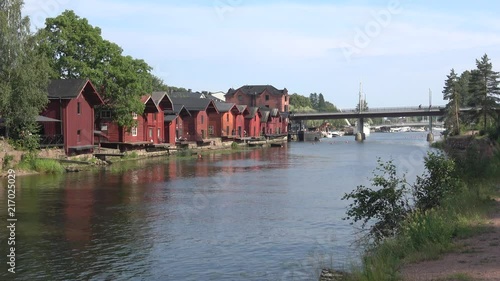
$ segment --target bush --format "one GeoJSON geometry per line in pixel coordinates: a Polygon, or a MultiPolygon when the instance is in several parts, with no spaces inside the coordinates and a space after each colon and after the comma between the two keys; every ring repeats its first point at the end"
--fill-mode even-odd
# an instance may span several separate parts
{"type": "Polygon", "coordinates": [[[416,208],[424,211],[439,206],[444,198],[457,192],[462,186],[461,182],[457,177],[454,161],[446,157],[442,154],[429,152],[424,161],[426,170],[422,176],[418,176],[415,184],[413,188],[413,193],[416,208]]]}
{"type": "Polygon", "coordinates": [[[407,240],[407,245],[411,247],[414,250],[418,251],[424,249],[428,246],[436,247],[436,245],[445,248],[451,244],[455,231],[455,224],[453,223],[454,219],[447,217],[445,212],[437,211],[434,209],[425,211],[418,210],[409,215],[403,226],[402,234],[407,240]]]}
{"type": "Polygon", "coordinates": [[[238,143],[234,142],[232,142],[231,147],[233,149],[238,149],[239,147],[238,143]]]}
{"type": "Polygon", "coordinates": [[[7,169],[11,168],[12,161],[14,160],[14,156],[13,155],[5,154],[3,161],[2,166],[3,169],[7,169]]]}
{"type": "Polygon", "coordinates": [[[362,221],[362,227],[365,228],[370,221],[375,221],[370,228],[368,233],[369,238],[373,238],[376,243],[382,239],[387,237],[394,236],[400,230],[400,224],[404,219],[411,208],[406,197],[408,193],[406,181],[404,175],[402,178],[398,177],[395,164],[391,161],[383,164],[380,158],[378,160],[378,166],[374,172],[374,177],[372,180],[372,185],[378,188],[376,190],[360,185],[352,192],[343,196],[342,200],[351,199],[355,200],[349,206],[346,219],[351,219],[355,222],[362,221]]]}

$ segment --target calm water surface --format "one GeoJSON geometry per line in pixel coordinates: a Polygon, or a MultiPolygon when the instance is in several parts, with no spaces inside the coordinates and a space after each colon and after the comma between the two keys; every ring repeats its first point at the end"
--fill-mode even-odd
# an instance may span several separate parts
{"type": "MultiPolygon", "coordinates": [[[[362,144],[354,142],[352,136],[324,140],[320,143],[291,143],[283,148],[258,149],[228,154],[215,154],[199,159],[158,159],[114,165],[100,172],[79,173],[56,176],[21,177],[17,179],[16,275],[7,274],[6,264],[2,262],[0,280],[315,280],[319,268],[324,265],[345,268],[357,261],[359,249],[352,245],[356,231],[348,222],[343,220],[348,202],[340,198],[360,184],[367,184],[379,156],[385,160],[394,159],[410,178],[422,172],[423,158],[428,149],[424,133],[396,133],[392,134],[373,134],[362,144]]],[[[2,179],[0,194],[0,220],[6,225],[6,180],[2,179]]],[[[3,258],[7,255],[7,230],[1,230],[0,254],[3,258]]]]}

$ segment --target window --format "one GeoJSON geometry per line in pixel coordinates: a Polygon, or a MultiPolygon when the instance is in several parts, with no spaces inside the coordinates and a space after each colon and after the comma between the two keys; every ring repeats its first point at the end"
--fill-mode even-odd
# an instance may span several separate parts
{"type": "Polygon", "coordinates": [[[81,130],[77,130],[77,141],[78,143],[81,142],[81,130]]]}
{"type": "Polygon", "coordinates": [[[226,121],[229,122],[229,115],[231,114],[227,113],[226,114],[226,121]]]}
{"type": "Polygon", "coordinates": [[[239,101],[242,101],[243,100],[243,96],[241,95],[239,95],[238,98],[239,101]]]}
{"type": "Polygon", "coordinates": [[[152,138],[153,136],[153,128],[149,128],[148,133],[149,138],[152,138]]]}
{"type": "Polygon", "coordinates": [[[160,138],[161,138],[161,130],[159,127],[157,130],[157,137],[160,138]]]}
{"type": "Polygon", "coordinates": [[[80,115],[81,113],[81,106],[80,102],[77,102],[77,114],[80,115]]]}
{"type": "Polygon", "coordinates": [[[284,112],[288,112],[288,105],[285,105],[284,108],[284,112]]]}
{"type": "Polygon", "coordinates": [[[265,98],[266,101],[269,101],[269,95],[266,95],[265,98]]]}
{"type": "Polygon", "coordinates": [[[106,124],[102,124],[101,127],[101,131],[107,131],[108,129],[108,125],[106,124]]]}
{"type": "Polygon", "coordinates": [[[287,102],[288,98],[289,97],[285,95],[284,98],[285,102],[287,102]]]}
{"type": "Polygon", "coordinates": [[[137,119],[138,117],[137,113],[133,112],[132,115],[133,119],[137,119]]]}
{"type": "Polygon", "coordinates": [[[214,134],[214,126],[209,126],[208,129],[208,134],[211,136],[215,135],[214,134]]]}
{"type": "Polygon", "coordinates": [[[201,124],[204,124],[204,115],[201,115],[201,124]]]}
{"type": "Polygon", "coordinates": [[[100,113],[101,118],[111,118],[111,111],[109,110],[102,110],[100,113]]]}
{"type": "Polygon", "coordinates": [[[153,117],[155,118],[153,118],[155,122],[157,119],[157,113],[154,113],[153,117]]]}
{"type": "Polygon", "coordinates": [[[133,127],[132,126],[131,131],[132,136],[137,136],[137,127],[133,127]]]}
{"type": "Polygon", "coordinates": [[[227,126],[226,129],[226,135],[229,135],[230,131],[229,130],[229,126],[227,126]]]}

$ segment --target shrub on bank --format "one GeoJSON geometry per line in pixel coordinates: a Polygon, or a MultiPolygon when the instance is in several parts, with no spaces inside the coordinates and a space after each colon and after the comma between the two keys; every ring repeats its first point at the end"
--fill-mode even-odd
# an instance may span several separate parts
{"type": "MultiPolygon", "coordinates": [[[[393,229],[384,237],[378,237],[377,243],[370,246],[367,250],[361,267],[353,270],[348,280],[399,280],[398,272],[403,263],[434,259],[453,247],[453,239],[457,237],[462,238],[467,237],[483,229],[477,226],[485,216],[491,204],[492,185],[485,181],[489,176],[498,175],[498,166],[491,165],[496,161],[481,162],[489,173],[483,175],[483,179],[477,178],[473,183],[469,177],[466,189],[461,178],[470,176],[470,174],[460,174],[465,167],[459,167],[463,162],[456,163],[443,155],[429,154],[425,161],[426,171],[413,187],[413,205],[409,208],[399,224],[393,224],[393,229]]],[[[373,232],[373,227],[384,225],[381,221],[391,217],[384,215],[391,210],[377,207],[377,201],[392,200],[403,200],[403,196],[394,197],[395,193],[385,193],[363,190],[359,188],[344,197],[355,199],[348,211],[348,216],[357,208],[364,208],[372,213],[364,213],[358,209],[358,213],[366,217],[358,217],[358,221],[365,218],[378,220],[371,224],[367,230],[369,234],[373,232]],[[374,216],[373,212],[379,213],[374,216]]],[[[396,187],[404,182],[392,176],[385,178],[385,186],[391,186],[396,187]]],[[[381,164],[382,168],[388,168],[391,176],[394,172],[394,167],[381,164]]],[[[375,186],[380,183],[381,179],[376,176],[371,182],[375,186]]]]}

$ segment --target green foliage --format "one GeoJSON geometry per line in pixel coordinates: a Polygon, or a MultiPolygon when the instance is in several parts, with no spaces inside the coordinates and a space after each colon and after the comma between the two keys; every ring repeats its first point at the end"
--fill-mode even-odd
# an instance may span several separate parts
{"type": "Polygon", "coordinates": [[[447,77],[443,91],[443,99],[449,101],[446,107],[445,125],[451,135],[460,135],[460,120],[459,111],[461,100],[461,93],[459,90],[460,85],[459,80],[453,68],[450,73],[447,77]]]}
{"type": "Polygon", "coordinates": [[[47,88],[49,81],[48,73],[49,69],[47,61],[45,57],[37,52],[37,47],[38,39],[30,33],[30,23],[28,17],[22,17],[21,12],[23,1],[19,0],[12,0],[8,1],[3,1],[0,5],[0,47],[2,54],[0,57],[0,111],[4,119],[8,135],[16,140],[21,138],[21,134],[28,131],[32,133],[36,132],[36,118],[48,102],[47,93],[47,88]]]}
{"type": "Polygon", "coordinates": [[[11,168],[13,167],[11,166],[13,159],[14,161],[14,156],[9,154],[5,154],[4,158],[3,159],[2,168],[5,170],[11,168]]]}
{"type": "Polygon", "coordinates": [[[415,201],[415,207],[419,210],[425,211],[441,205],[443,199],[452,195],[458,192],[462,186],[461,182],[457,177],[455,163],[452,159],[446,158],[443,154],[439,154],[430,152],[424,159],[426,170],[422,176],[418,176],[415,184],[413,188],[413,194],[415,201]]]}
{"type": "Polygon", "coordinates": [[[471,72],[469,84],[470,98],[470,105],[476,108],[476,112],[472,116],[474,122],[483,124],[483,129],[488,130],[488,122],[492,123],[498,121],[498,115],[495,111],[500,101],[500,93],[499,80],[500,76],[498,72],[492,70],[492,64],[486,53],[480,60],[476,60],[476,64],[477,68],[471,72]]]}
{"type": "Polygon", "coordinates": [[[231,147],[233,149],[239,149],[239,147],[238,143],[234,142],[232,142],[231,147]]]}
{"type": "Polygon", "coordinates": [[[292,106],[295,108],[304,108],[308,107],[312,109],[313,105],[312,107],[311,100],[306,97],[295,93],[289,96],[289,103],[292,108],[292,106]]]}
{"type": "Polygon", "coordinates": [[[112,111],[114,120],[121,126],[129,128],[136,125],[131,113],[143,114],[144,106],[140,100],[141,96],[152,92],[153,82],[156,82],[155,87],[161,87],[160,79],[154,79],[151,73],[151,68],[145,61],[122,55],[122,49],[117,45],[102,38],[100,28],[94,27],[88,23],[87,19],[78,17],[73,11],[66,11],[54,18],[47,18],[45,29],[38,31],[41,38],[40,50],[50,59],[50,65],[52,69],[52,78],[89,78],[101,93],[112,111]]]}
{"type": "Polygon", "coordinates": [[[64,168],[58,161],[50,159],[41,159],[29,154],[26,155],[23,155],[21,162],[18,164],[18,168],[22,170],[35,171],[41,173],[46,173],[58,174],[66,172],[64,168]]]}
{"type": "Polygon", "coordinates": [[[343,196],[343,200],[353,199],[354,201],[349,206],[346,219],[351,219],[355,222],[362,221],[362,227],[365,228],[370,221],[374,221],[369,230],[369,236],[373,238],[378,242],[385,238],[393,236],[397,234],[400,228],[400,224],[407,215],[410,210],[409,202],[406,197],[408,190],[405,178],[397,176],[397,169],[392,160],[385,163],[379,158],[377,167],[374,173],[374,177],[371,184],[377,189],[368,188],[362,185],[358,186],[355,190],[350,193],[343,196]]]}
{"type": "Polygon", "coordinates": [[[133,159],[138,158],[138,156],[137,152],[133,151],[131,152],[127,152],[125,153],[123,158],[126,159],[133,159]]]}
{"type": "Polygon", "coordinates": [[[451,244],[455,231],[455,225],[451,223],[452,218],[448,217],[448,213],[439,211],[435,209],[424,211],[418,210],[409,215],[402,227],[402,235],[407,241],[409,247],[416,251],[419,251],[424,249],[430,245],[440,245],[443,250],[451,244]]]}

